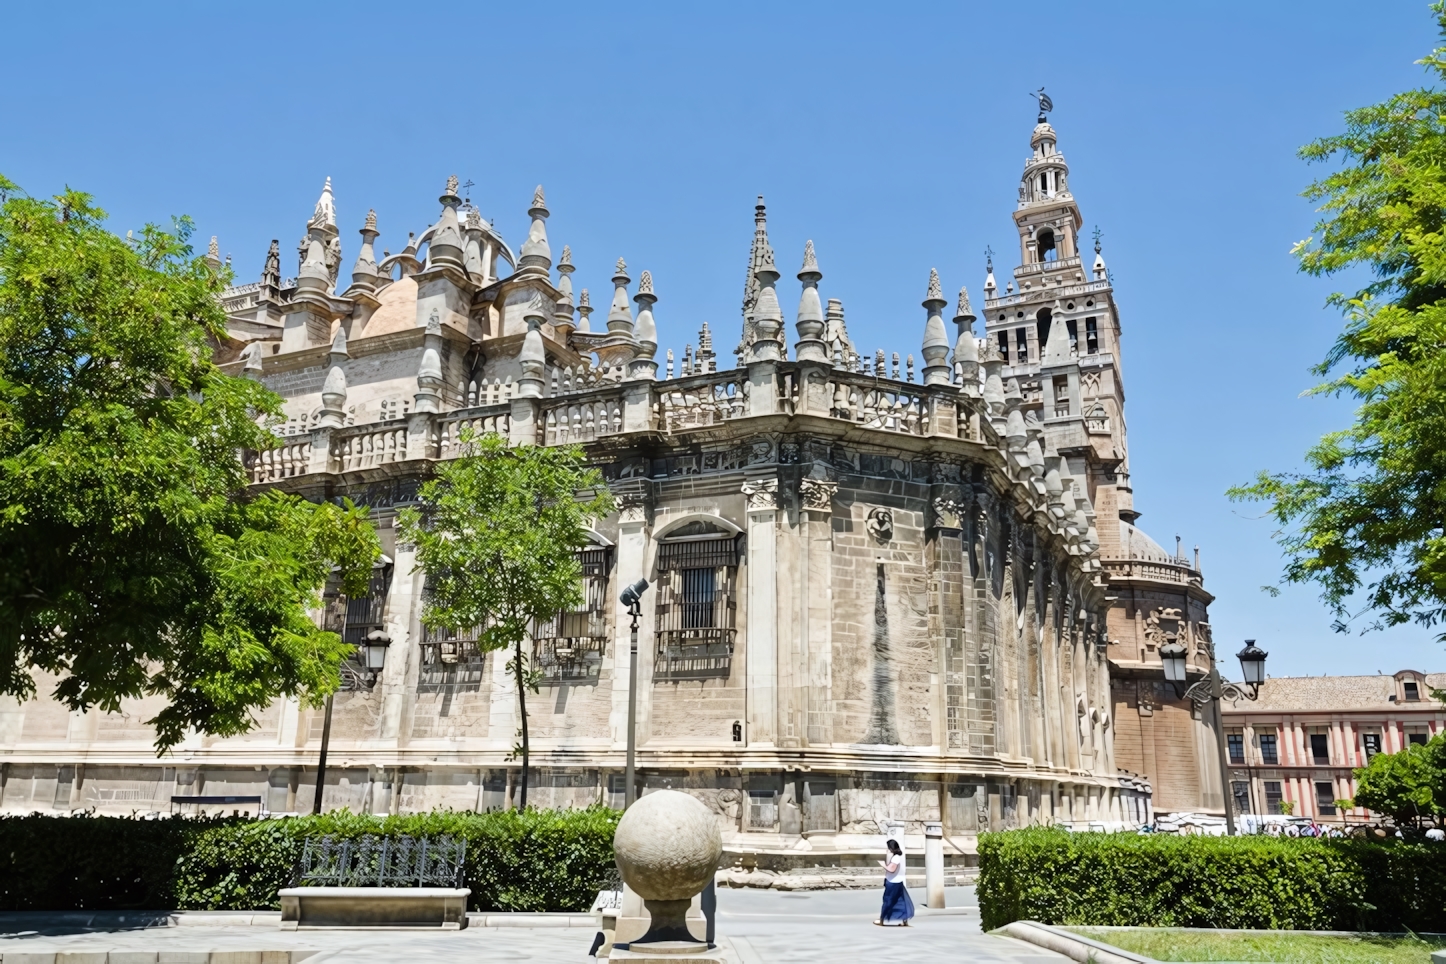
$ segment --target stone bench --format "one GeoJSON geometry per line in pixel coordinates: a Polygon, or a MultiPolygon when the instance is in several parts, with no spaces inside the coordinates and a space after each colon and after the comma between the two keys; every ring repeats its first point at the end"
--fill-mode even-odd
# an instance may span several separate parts
{"type": "Polygon", "coordinates": [[[281,929],[318,928],[419,927],[458,929],[467,927],[467,905],[470,889],[462,887],[466,839],[366,835],[354,838],[331,836],[307,838],[291,887],[280,889],[281,929]]]}
{"type": "Polygon", "coordinates": [[[281,906],[281,929],[313,928],[424,927],[455,930],[467,927],[467,902],[471,892],[469,888],[405,887],[356,887],[319,886],[286,888],[279,891],[281,906]]]}

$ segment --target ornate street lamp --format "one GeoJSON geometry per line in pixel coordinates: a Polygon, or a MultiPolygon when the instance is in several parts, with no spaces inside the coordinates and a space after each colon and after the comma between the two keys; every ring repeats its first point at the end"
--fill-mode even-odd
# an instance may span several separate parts
{"type": "Polygon", "coordinates": [[[1216,660],[1212,657],[1211,669],[1206,677],[1182,690],[1180,684],[1186,681],[1186,648],[1177,642],[1162,646],[1159,650],[1166,678],[1173,684],[1177,695],[1190,700],[1203,708],[1208,703],[1213,705],[1222,783],[1222,794],[1228,831],[1231,836],[1235,834],[1225,735],[1220,703],[1222,699],[1255,701],[1258,697],[1260,685],[1265,678],[1264,665],[1268,654],[1255,646],[1255,640],[1248,640],[1238,655],[1244,680],[1244,686],[1221,679],[1216,660]]]}
{"type": "Polygon", "coordinates": [[[391,642],[390,637],[383,631],[379,629],[369,632],[360,648],[363,659],[363,665],[370,675],[370,682],[374,685],[378,675],[384,667],[387,649],[391,642]]]}

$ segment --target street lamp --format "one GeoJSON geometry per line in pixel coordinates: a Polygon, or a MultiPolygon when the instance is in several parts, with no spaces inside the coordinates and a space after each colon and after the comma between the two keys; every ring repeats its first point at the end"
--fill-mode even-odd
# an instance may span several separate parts
{"type": "Polygon", "coordinates": [[[625,588],[619,599],[626,606],[631,619],[631,636],[629,674],[629,695],[627,729],[627,743],[625,773],[625,810],[633,804],[636,795],[635,780],[635,734],[637,687],[638,640],[638,623],[641,613],[641,596],[649,587],[648,580],[641,578],[625,588]]]}
{"type": "Polygon", "coordinates": [[[375,682],[376,678],[384,667],[386,653],[391,641],[389,636],[382,630],[376,629],[367,634],[363,643],[360,647],[364,666],[371,676],[371,682],[375,682]]]}
{"type": "Polygon", "coordinates": [[[1264,679],[1264,665],[1268,654],[1255,646],[1255,640],[1248,640],[1238,655],[1244,680],[1244,686],[1222,679],[1212,652],[1211,668],[1206,677],[1182,690],[1179,684],[1186,681],[1186,648],[1177,642],[1162,646],[1159,651],[1163,662],[1166,678],[1173,684],[1177,694],[1202,707],[1208,702],[1213,705],[1222,784],[1222,793],[1228,833],[1233,836],[1235,832],[1225,736],[1221,708],[1221,699],[1254,701],[1258,698],[1260,685],[1264,679]]]}

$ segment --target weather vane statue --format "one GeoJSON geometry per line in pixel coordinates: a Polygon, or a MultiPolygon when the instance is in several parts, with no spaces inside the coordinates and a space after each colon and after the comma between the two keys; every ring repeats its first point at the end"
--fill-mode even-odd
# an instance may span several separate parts
{"type": "Polygon", "coordinates": [[[1047,123],[1047,115],[1053,108],[1052,100],[1045,92],[1044,86],[1036,92],[1030,92],[1029,95],[1037,99],[1039,112],[1038,123],[1047,123]]]}

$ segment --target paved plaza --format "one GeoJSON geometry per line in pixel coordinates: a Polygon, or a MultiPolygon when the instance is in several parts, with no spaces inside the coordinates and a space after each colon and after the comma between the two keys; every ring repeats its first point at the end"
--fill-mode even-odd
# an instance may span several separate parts
{"type": "MultiPolygon", "coordinates": [[[[314,950],[307,964],[391,964],[402,961],[444,964],[532,962],[586,964],[594,930],[583,914],[565,921],[554,915],[545,926],[526,926],[518,916],[474,916],[468,929],[460,932],[376,931],[279,931],[275,915],[216,915],[205,925],[189,914],[185,926],[141,926],[137,918],[119,922],[112,914],[89,921],[82,914],[0,915],[0,961],[4,964],[105,964],[104,952],[129,964],[158,960],[164,964],[216,964],[212,952],[233,952],[233,964],[244,964],[263,951],[314,950]]],[[[721,889],[718,894],[718,933],[730,942],[738,964],[808,964],[843,961],[893,962],[966,961],[987,964],[1056,964],[1067,958],[1021,942],[982,933],[972,887],[948,888],[948,910],[932,911],[921,907],[910,929],[882,929],[871,924],[881,897],[877,891],[786,892],[721,889]]],[[[922,904],[922,890],[913,895],[922,904]]]]}

